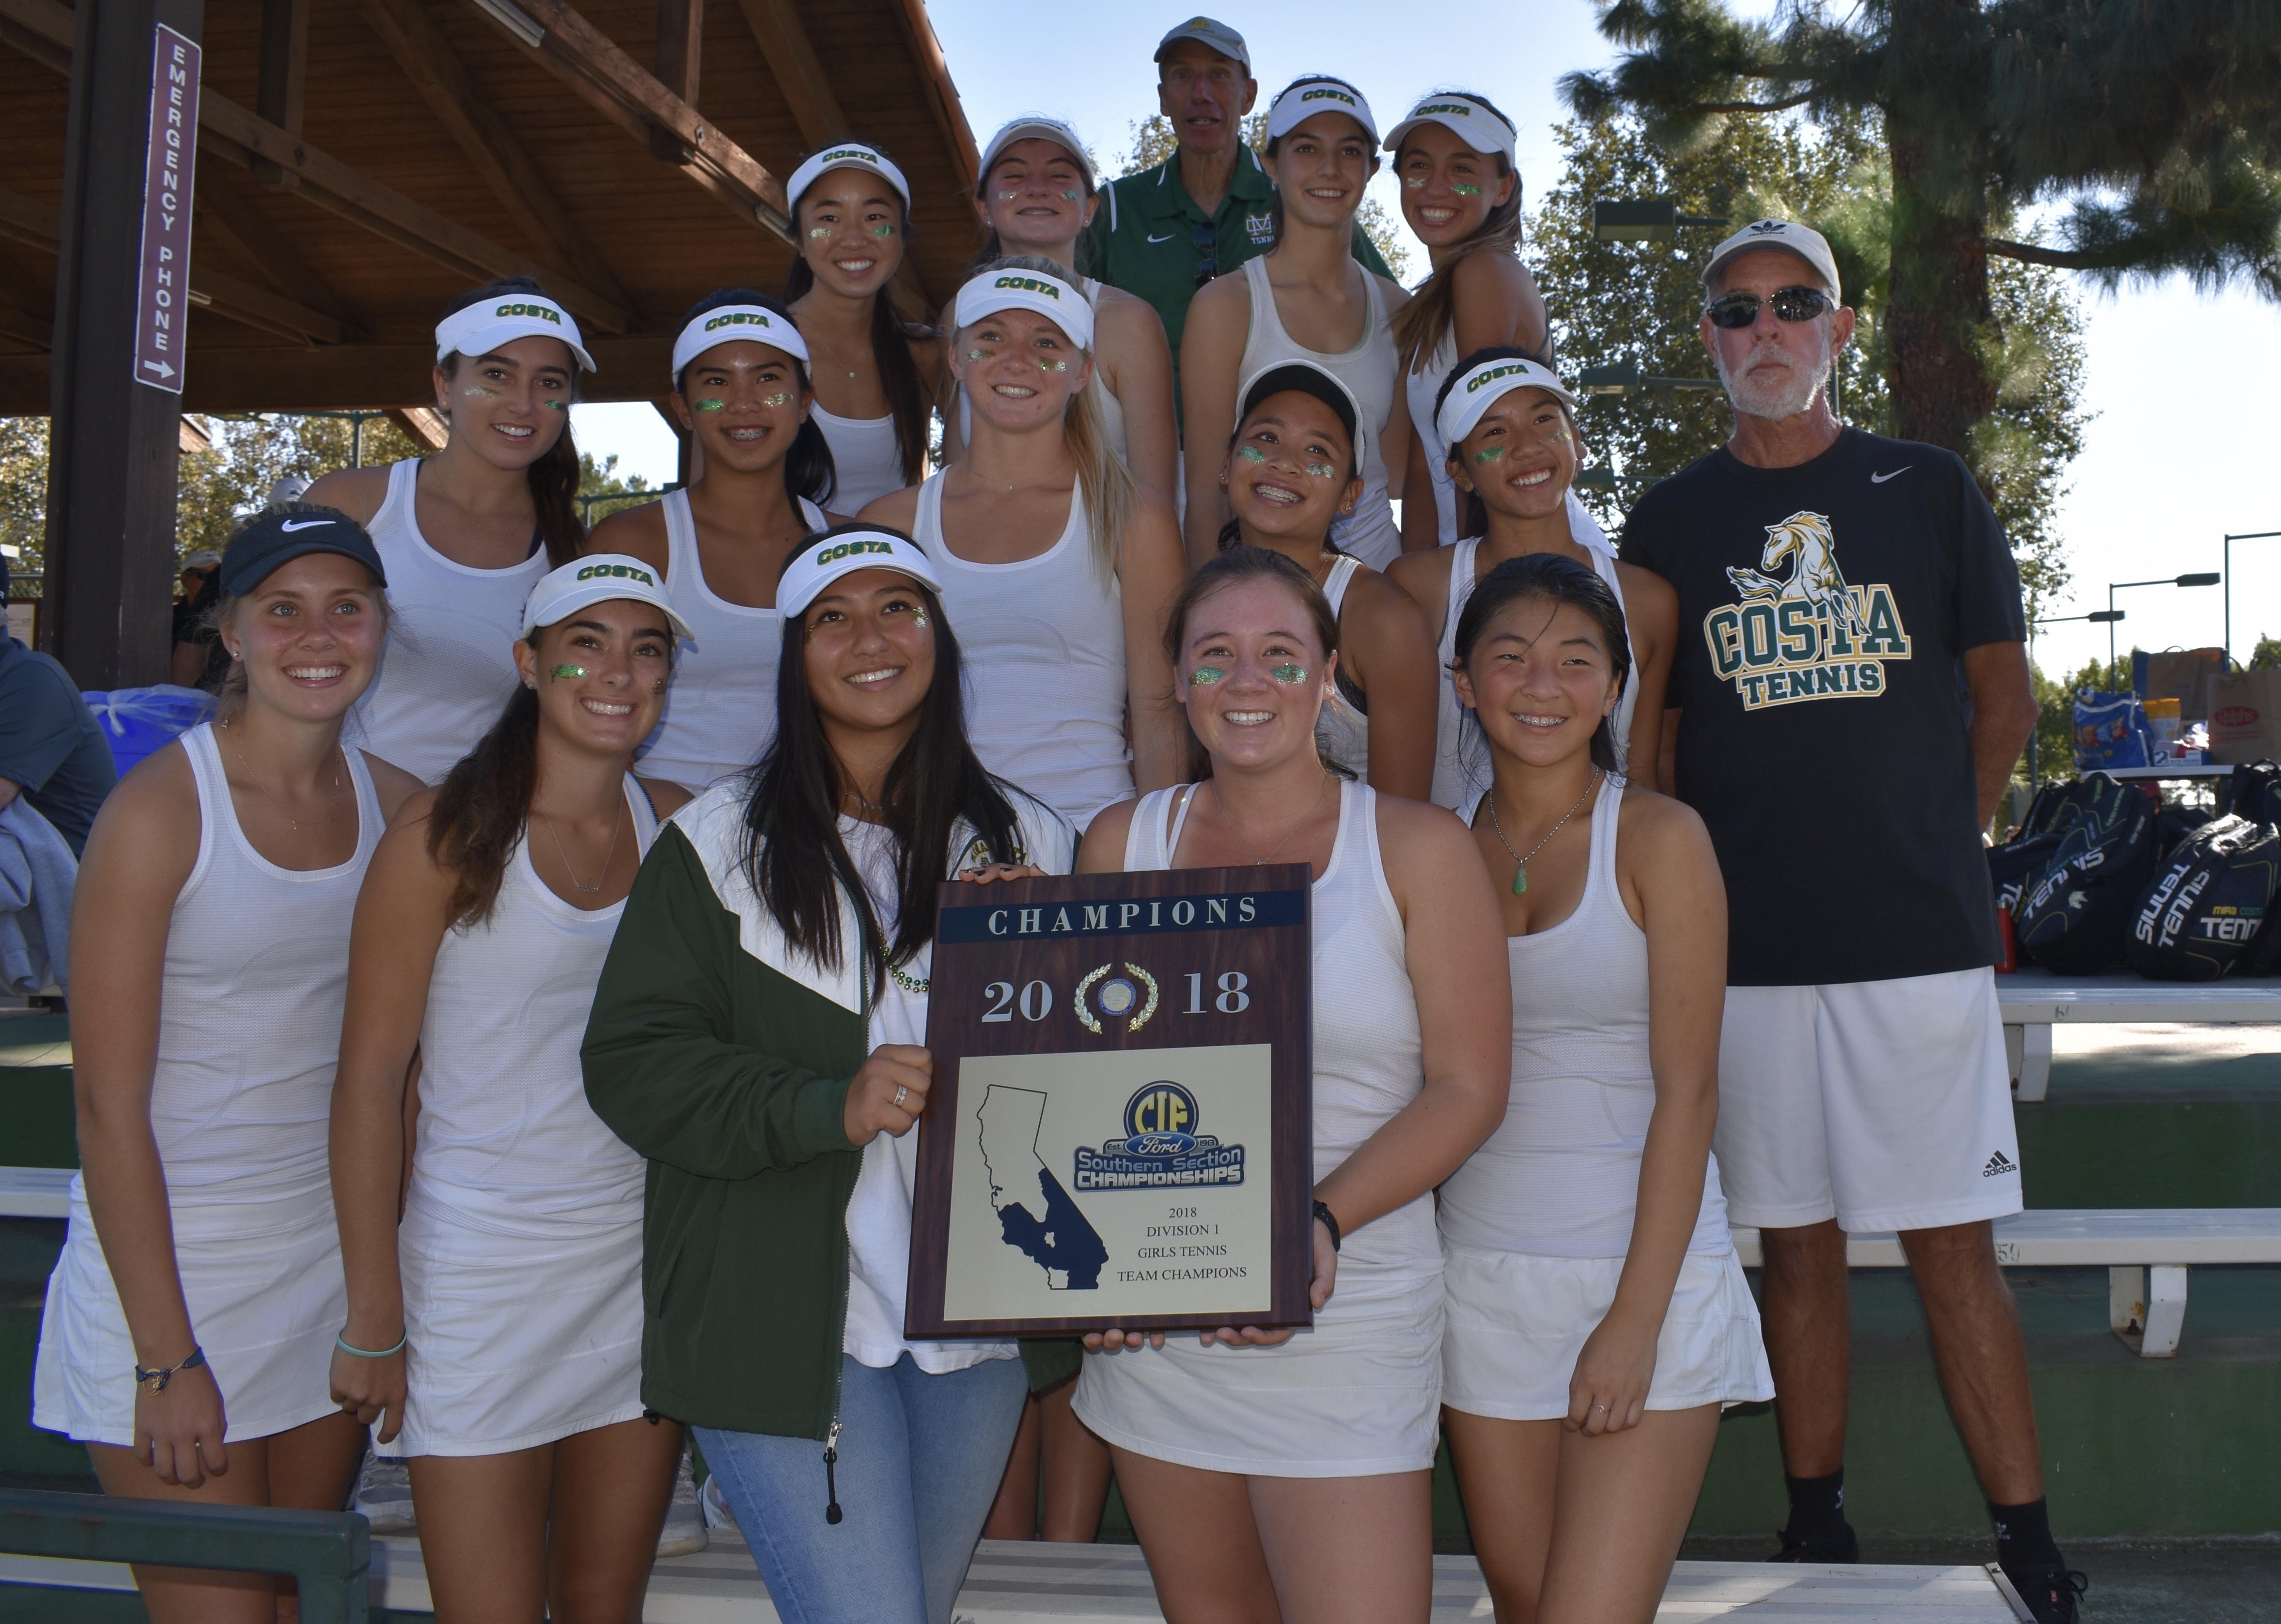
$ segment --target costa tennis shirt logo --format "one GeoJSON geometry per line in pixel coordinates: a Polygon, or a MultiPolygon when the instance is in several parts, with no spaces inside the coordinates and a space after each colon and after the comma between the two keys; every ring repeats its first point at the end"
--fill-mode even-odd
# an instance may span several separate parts
{"type": "Polygon", "coordinates": [[[1061,290],[1052,283],[1037,278],[1009,275],[999,277],[992,284],[994,289],[1015,289],[1042,293],[1057,300],[1061,298],[1061,290]]]}
{"type": "Polygon", "coordinates": [[[1531,375],[1532,368],[1527,365],[1514,364],[1496,367],[1481,373],[1468,380],[1465,385],[1465,392],[1469,395],[1501,378],[1520,375],[1531,375]]]}
{"type": "Polygon", "coordinates": [[[1360,105],[1355,97],[1334,87],[1320,86],[1303,92],[1299,99],[1303,104],[1321,99],[1334,99],[1353,107],[1360,105]]]}
{"type": "Polygon", "coordinates": [[[580,568],[574,578],[578,581],[604,577],[629,578],[653,588],[656,586],[655,579],[648,571],[630,566],[622,565],[592,565],[580,568]]]}
{"type": "Polygon", "coordinates": [[[494,312],[495,317],[523,317],[541,319],[559,326],[563,319],[560,312],[549,306],[523,303],[507,303],[498,305],[494,312]]]}
{"type": "Polygon", "coordinates": [[[1737,603],[1715,608],[1704,617],[1703,632],[1718,677],[1731,681],[1746,711],[1810,700],[1875,698],[1886,689],[1885,661],[1911,659],[1913,648],[1888,584],[1849,585],[1839,567],[1831,522],[1825,514],[1802,510],[1767,528],[1758,568],[1729,567],[1724,571],[1739,595],[1737,603]],[[1770,573],[1788,564],[1788,577],[1770,573]]]}
{"type": "Polygon", "coordinates": [[[731,325],[756,325],[765,328],[772,328],[772,323],[767,316],[757,313],[735,312],[720,314],[707,321],[701,330],[709,333],[722,327],[731,325]]]}
{"type": "Polygon", "coordinates": [[[837,544],[820,551],[814,560],[815,565],[821,566],[854,555],[875,553],[893,556],[894,549],[890,544],[880,540],[858,539],[837,544]]]}
{"type": "MultiPolygon", "coordinates": [[[[1156,1080],[1145,1086],[1130,1097],[1123,1116],[1124,1136],[1106,1141],[1098,1151],[1080,1145],[1074,1153],[1073,1175],[1079,1190],[1144,1189],[1179,1187],[1241,1185],[1244,1179],[1245,1148],[1197,1134],[1201,1113],[1194,1093],[1175,1080],[1156,1080]]],[[[1187,1245],[1141,1248],[1137,1255],[1143,1259],[1225,1257],[1225,1244],[1210,1239],[1218,1233],[1210,1224],[1148,1226],[1150,1240],[1190,1241],[1187,1245]]]]}

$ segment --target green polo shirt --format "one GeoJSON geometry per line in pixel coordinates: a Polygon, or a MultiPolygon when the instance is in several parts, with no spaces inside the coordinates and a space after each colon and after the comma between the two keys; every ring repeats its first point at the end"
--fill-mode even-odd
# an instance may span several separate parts
{"type": "MultiPolygon", "coordinates": [[[[1177,368],[1187,306],[1196,290],[1195,274],[1206,257],[1195,235],[1208,218],[1184,187],[1176,155],[1160,165],[1111,182],[1080,245],[1080,258],[1087,273],[1148,302],[1161,315],[1177,368]]],[[[1222,275],[1265,252],[1271,244],[1273,189],[1254,151],[1243,147],[1226,193],[1210,220],[1216,229],[1216,263],[1222,275]]],[[[1354,257],[1372,274],[1391,276],[1382,259],[1357,223],[1354,234],[1354,257]]]]}

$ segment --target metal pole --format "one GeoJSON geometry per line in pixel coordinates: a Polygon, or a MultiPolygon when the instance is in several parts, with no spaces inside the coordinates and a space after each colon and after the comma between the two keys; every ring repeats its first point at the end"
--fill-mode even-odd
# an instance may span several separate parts
{"type": "MultiPolygon", "coordinates": [[[[2113,679],[2113,670],[2116,656],[2115,651],[2115,622],[2109,618],[2110,660],[2106,677],[2107,683],[2112,684],[2113,679]]],[[[2111,617],[2114,610],[2114,601],[2113,593],[2115,588],[2111,583],[2108,587],[2108,612],[2111,617]]]]}

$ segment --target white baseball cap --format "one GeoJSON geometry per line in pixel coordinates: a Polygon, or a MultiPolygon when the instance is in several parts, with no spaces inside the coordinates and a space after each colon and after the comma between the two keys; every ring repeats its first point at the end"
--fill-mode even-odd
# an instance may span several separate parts
{"type": "Polygon", "coordinates": [[[1017,142],[1029,139],[1041,140],[1063,147],[1084,174],[1088,189],[1098,189],[1098,178],[1086,148],[1071,127],[1062,121],[1039,115],[1026,115],[1007,123],[990,139],[981,156],[978,189],[986,187],[988,174],[1005,149],[1017,142]]]}
{"type": "Polygon", "coordinates": [[[581,608],[598,602],[623,599],[641,601],[660,609],[678,638],[693,638],[694,634],[675,611],[653,568],[638,559],[617,553],[585,554],[549,572],[535,584],[527,598],[522,615],[522,634],[527,640],[537,629],[556,623],[581,608]]]}
{"type": "Polygon", "coordinates": [[[1247,43],[1242,35],[1232,27],[1210,17],[1195,16],[1174,27],[1161,40],[1153,58],[1160,63],[1170,48],[1184,41],[1195,41],[1219,54],[1241,63],[1249,75],[1252,68],[1247,43]]]}
{"type": "Polygon", "coordinates": [[[1512,359],[1485,361],[1471,368],[1452,383],[1436,414],[1435,427],[1450,448],[1459,445],[1501,396],[1521,388],[1539,388],[1563,402],[1573,414],[1580,402],[1550,369],[1533,360],[1512,359]]]}
{"type": "Polygon", "coordinates": [[[942,583],[926,553],[910,538],[893,530],[852,523],[811,536],[788,561],[777,590],[777,608],[782,616],[803,614],[831,582],[846,575],[867,568],[881,568],[907,576],[939,592],[942,583]]]}
{"type": "Polygon", "coordinates": [[[751,341],[775,347],[805,364],[810,360],[809,351],[796,326],[785,313],[758,305],[739,304],[717,306],[692,317],[677,339],[672,353],[671,373],[677,384],[685,367],[704,352],[718,345],[735,341],[751,341]]]}
{"type": "Polygon", "coordinates": [[[1312,115],[1324,111],[1342,112],[1358,121],[1374,146],[1379,141],[1377,128],[1367,101],[1359,90],[1342,80],[1319,75],[1297,80],[1278,95],[1269,111],[1266,129],[1268,139],[1280,139],[1312,115]]]}
{"type": "Polygon", "coordinates": [[[1511,168],[1516,161],[1517,132],[1509,120],[1481,99],[1463,92],[1443,92],[1425,97],[1385,137],[1383,147],[1389,151],[1397,151],[1406,135],[1422,124],[1435,123],[1455,134],[1474,151],[1481,154],[1502,153],[1511,168]]]}
{"type": "Polygon", "coordinates": [[[1827,290],[1835,298],[1843,296],[1834,257],[1826,238],[1819,232],[1800,223],[1768,219],[1752,222],[1719,244],[1702,275],[1705,288],[1713,286],[1719,272],[1731,260],[1745,253],[1767,248],[1786,251],[1805,261],[1821,277],[1827,290]]]}
{"type": "Polygon", "coordinates": [[[559,303],[541,294],[514,292],[477,301],[445,317],[436,327],[437,360],[441,364],[455,352],[477,358],[522,336],[536,336],[553,337],[563,342],[584,371],[598,371],[574,319],[559,303]]]}
{"type": "Polygon", "coordinates": [[[1016,268],[986,270],[969,280],[960,290],[954,303],[954,329],[962,329],[996,312],[1017,308],[1035,312],[1051,320],[1077,347],[1089,352],[1093,346],[1094,319],[1093,306],[1078,288],[1062,278],[1040,272],[1016,268]]]}
{"type": "Polygon", "coordinates": [[[867,170],[885,179],[902,199],[907,209],[912,198],[909,185],[902,172],[892,160],[870,145],[854,141],[832,145],[812,155],[794,170],[785,187],[788,208],[795,212],[805,191],[824,174],[844,167],[867,170]]]}

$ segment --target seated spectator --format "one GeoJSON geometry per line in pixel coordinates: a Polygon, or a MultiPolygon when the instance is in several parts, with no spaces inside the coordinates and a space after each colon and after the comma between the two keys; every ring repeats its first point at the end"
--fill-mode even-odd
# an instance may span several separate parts
{"type": "Polygon", "coordinates": [[[176,685],[204,688],[218,693],[221,677],[228,673],[230,660],[220,645],[212,614],[219,599],[219,555],[209,551],[191,554],[181,574],[187,596],[174,608],[174,628],[169,680],[176,685]]]}
{"type": "MultiPolygon", "coordinates": [[[[0,808],[20,798],[57,829],[76,858],[81,855],[95,814],[117,779],[113,760],[100,727],[66,669],[50,656],[33,651],[12,637],[0,640],[0,808]]],[[[4,561],[0,563],[0,600],[4,600],[7,581],[4,561]]]]}

